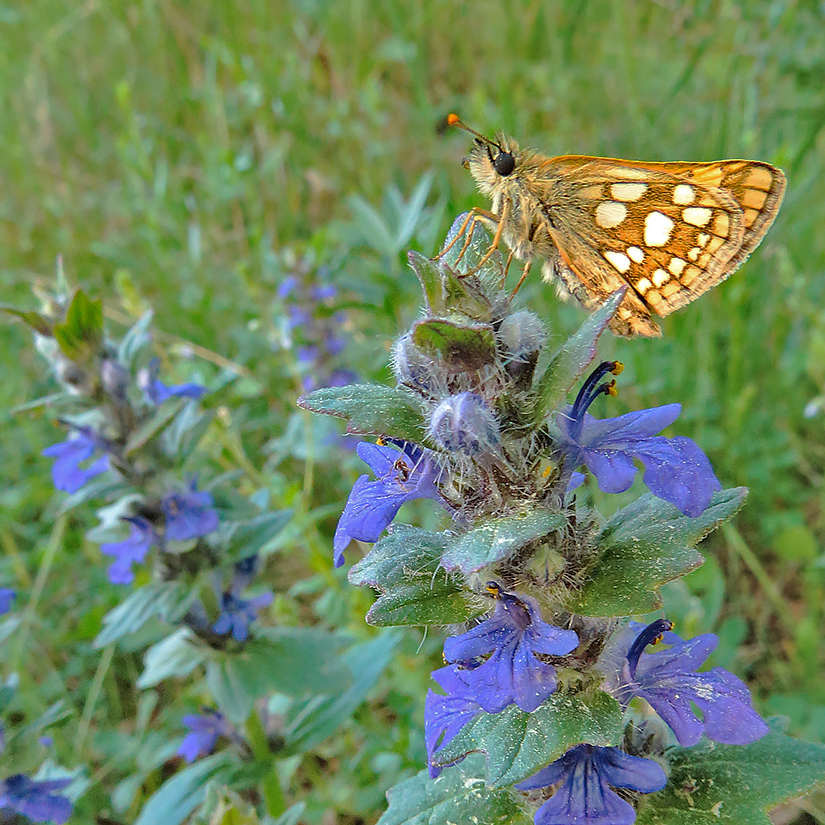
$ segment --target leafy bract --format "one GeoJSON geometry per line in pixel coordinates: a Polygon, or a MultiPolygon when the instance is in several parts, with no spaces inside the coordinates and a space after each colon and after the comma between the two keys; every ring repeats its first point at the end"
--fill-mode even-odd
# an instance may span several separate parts
{"type": "Polygon", "coordinates": [[[61,350],[66,357],[73,361],[82,362],[87,360],[101,349],[103,338],[103,314],[102,301],[98,299],[91,299],[81,290],[77,290],[68,308],[65,320],[54,325],[53,334],[61,350]]]}
{"type": "Polygon", "coordinates": [[[721,823],[759,825],[771,825],[766,812],[771,808],[811,789],[825,778],[825,746],[802,741],[786,736],[775,724],[769,734],[749,745],[723,745],[704,739],[693,748],[675,748],[667,753],[670,769],[668,785],[662,792],[646,796],[635,825],[717,825],[721,823]]]}
{"type": "Polygon", "coordinates": [[[522,515],[491,519],[480,523],[472,529],[454,538],[448,545],[442,560],[444,567],[449,570],[458,569],[467,574],[476,572],[507,557],[532,542],[542,538],[565,524],[566,520],[563,512],[535,511],[522,515]]]}
{"type": "Polygon", "coordinates": [[[446,823],[488,823],[492,825],[508,825],[528,822],[508,791],[489,789],[482,778],[477,778],[483,771],[481,760],[471,758],[454,769],[446,770],[434,781],[425,770],[400,783],[387,792],[388,808],[378,821],[378,825],[442,825],[446,823]]]}
{"type": "Polygon", "coordinates": [[[659,608],[662,603],[658,588],[663,584],[687,573],[701,565],[704,559],[694,548],[701,539],[737,512],[744,502],[747,492],[746,488],[732,488],[715,493],[708,508],[698,517],[692,518],[680,513],[675,506],[650,494],[643,495],[638,500],[617,512],[607,523],[596,540],[596,554],[586,570],[583,587],[573,594],[566,606],[573,612],[591,616],[624,616],[634,613],[645,613],[659,608]]]}
{"type": "Polygon", "coordinates": [[[626,286],[618,290],[597,310],[588,317],[577,332],[566,341],[553,356],[550,363],[536,383],[537,400],[534,417],[539,422],[546,414],[558,408],[564,401],[567,394],[584,372],[595,356],[597,343],[619,306],[626,292],[626,286]]]}
{"type": "Polygon", "coordinates": [[[403,389],[374,384],[355,384],[342,387],[322,388],[298,398],[298,406],[313,412],[337,416],[348,421],[347,432],[355,434],[386,435],[410,441],[421,442],[424,436],[423,417],[420,405],[410,393],[403,389]]]}
{"type": "Polygon", "coordinates": [[[534,713],[526,713],[513,704],[496,714],[482,713],[470,720],[448,744],[434,753],[433,762],[437,765],[448,765],[471,752],[480,751],[487,755],[486,782],[493,787],[504,787],[526,779],[559,757],[571,747],[582,742],[603,746],[615,745],[620,742],[623,729],[622,712],[617,702],[603,690],[576,694],[553,693],[534,713]]]}
{"type": "Polygon", "coordinates": [[[437,624],[442,625],[463,621],[482,611],[475,607],[455,576],[442,569],[441,558],[451,539],[448,533],[434,533],[404,525],[395,525],[389,534],[376,543],[370,553],[350,569],[349,581],[356,585],[369,585],[382,593],[367,615],[367,621],[375,626],[437,624]]]}
{"type": "Polygon", "coordinates": [[[462,372],[480,369],[494,362],[496,355],[496,341],[491,327],[486,325],[464,325],[441,319],[430,319],[414,323],[411,339],[418,349],[432,358],[437,358],[446,369],[456,372],[462,372]]]}

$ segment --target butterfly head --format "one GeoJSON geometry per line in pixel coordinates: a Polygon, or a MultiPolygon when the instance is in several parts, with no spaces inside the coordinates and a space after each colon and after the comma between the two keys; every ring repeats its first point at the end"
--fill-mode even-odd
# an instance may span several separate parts
{"type": "Polygon", "coordinates": [[[498,190],[510,179],[516,179],[520,158],[520,151],[517,143],[511,138],[498,134],[496,140],[489,139],[464,124],[457,115],[451,114],[448,118],[448,124],[463,129],[474,136],[474,144],[464,162],[465,167],[469,169],[481,192],[489,197],[493,197],[498,190]]]}

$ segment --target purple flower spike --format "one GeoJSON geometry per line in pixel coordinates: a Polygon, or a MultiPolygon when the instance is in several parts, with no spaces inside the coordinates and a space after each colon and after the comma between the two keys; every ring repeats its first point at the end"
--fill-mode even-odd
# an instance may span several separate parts
{"type": "Polygon", "coordinates": [[[22,815],[35,822],[51,822],[61,825],[67,821],[72,811],[72,802],[55,792],[65,789],[71,783],[71,779],[48,780],[42,781],[33,780],[22,774],[15,774],[0,782],[0,810],[10,810],[22,815]]]}
{"type": "Polygon", "coordinates": [[[109,469],[109,457],[105,454],[84,469],[80,465],[90,460],[94,454],[103,448],[103,444],[92,429],[83,427],[77,430],[75,435],[68,440],[51,446],[42,451],[43,456],[55,458],[55,462],[52,468],[52,475],[56,489],[71,493],[76,492],[91,479],[109,469]]]}
{"type": "Polygon", "coordinates": [[[429,690],[425,702],[425,743],[428,756],[428,767],[431,778],[436,778],[444,767],[432,765],[432,757],[436,749],[447,745],[470,720],[484,710],[475,698],[474,690],[467,682],[465,678],[468,672],[449,666],[432,672],[432,677],[448,695],[438,694],[429,690]]]}
{"type": "Polygon", "coordinates": [[[138,376],[138,384],[143,391],[147,401],[156,406],[173,397],[185,397],[193,399],[199,399],[209,391],[203,386],[193,383],[186,383],[179,385],[166,385],[157,378],[160,365],[160,358],[152,358],[144,370],[141,370],[138,376]]]}
{"type": "Polygon", "coordinates": [[[335,532],[334,543],[334,559],[336,568],[344,563],[344,551],[352,539],[374,543],[391,523],[404,503],[421,498],[428,498],[444,503],[436,486],[439,472],[436,465],[425,451],[410,443],[404,442],[401,451],[390,446],[361,442],[357,448],[358,456],[370,466],[377,480],[371,482],[367,474],[363,475],[355,482],[335,532]]]}
{"type": "Polygon", "coordinates": [[[190,763],[212,752],[221,736],[230,736],[232,729],[228,722],[223,715],[213,710],[206,709],[205,713],[201,715],[193,714],[184,716],[182,722],[191,731],[186,736],[176,752],[190,763]]]}
{"type": "Polygon", "coordinates": [[[219,523],[218,513],[212,508],[213,498],[209,492],[196,492],[196,482],[192,480],[188,493],[169,493],[162,499],[162,508],[166,518],[166,529],[165,536],[167,540],[187,540],[203,536],[215,530],[219,523]]]}
{"type": "Polygon", "coordinates": [[[700,673],[696,672],[717,646],[719,638],[712,634],[703,634],[685,642],[671,630],[672,623],[661,618],[645,627],[630,644],[634,631],[623,633],[617,643],[628,651],[620,664],[621,669],[611,680],[615,697],[625,707],[637,696],[645,699],[671,729],[682,746],[694,746],[704,732],[711,740],[727,744],[742,745],[756,741],[768,732],[769,728],[752,707],[750,693],[742,681],[721,667],[700,673]],[[645,647],[663,637],[671,648],[651,654],[644,653],[645,647]],[[692,702],[701,710],[703,719],[698,718],[692,708],[692,702]]]}
{"type": "Polygon", "coordinates": [[[503,592],[495,582],[489,582],[486,589],[498,600],[493,616],[464,634],[448,638],[444,645],[444,660],[465,666],[462,678],[473,691],[479,704],[489,713],[498,713],[513,702],[524,712],[534,712],[556,689],[556,672],[553,666],[538,658],[535,654],[564,655],[577,648],[578,638],[575,632],[558,628],[543,622],[534,600],[503,592]],[[479,658],[488,654],[489,658],[479,665],[479,658]]]}
{"type": "Polygon", "coordinates": [[[128,538],[120,542],[102,544],[100,549],[103,554],[114,557],[115,561],[109,566],[107,573],[109,580],[114,584],[129,584],[134,580],[133,563],[142,564],[148,552],[155,540],[155,534],[151,525],[146,519],[138,517],[123,519],[130,523],[130,534],[128,538]]]}
{"type": "Polygon", "coordinates": [[[538,809],[534,819],[535,825],[632,825],[636,818],[636,810],[614,792],[611,787],[630,789],[643,793],[655,792],[665,787],[668,779],[664,771],[655,761],[630,755],[614,747],[599,747],[582,743],[568,751],[560,758],[530,778],[516,785],[519,790],[532,790],[561,783],[551,798],[538,809]]]}
{"type": "Polygon", "coordinates": [[[16,595],[16,591],[9,588],[0,588],[0,615],[3,615],[11,611],[16,595]]]}
{"type": "Polygon", "coordinates": [[[221,596],[222,612],[212,628],[213,632],[219,635],[225,635],[231,632],[233,638],[239,642],[244,642],[248,637],[250,624],[256,620],[258,611],[272,603],[274,596],[270,591],[248,600],[243,599],[229,591],[224,591],[221,596]]]}
{"type": "Polygon", "coordinates": [[[706,456],[694,441],[685,437],[667,438],[656,434],[676,420],[681,410],[681,404],[672,404],[626,414],[615,418],[596,419],[586,411],[600,394],[615,394],[613,381],[598,384],[599,380],[610,371],[617,375],[622,366],[616,361],[602,363],[586,380],[574,404],[556,417],[564,449],[575,467],[584,463],[596,477],[601,490],[608,493],[620,493],[630,488],[637,472],[633,459],[639,460],[645,467],[643,481],[654,495],[673,504],[686,516],[697,517],[707,508],[714,492],[722,489],[706,456]]]}

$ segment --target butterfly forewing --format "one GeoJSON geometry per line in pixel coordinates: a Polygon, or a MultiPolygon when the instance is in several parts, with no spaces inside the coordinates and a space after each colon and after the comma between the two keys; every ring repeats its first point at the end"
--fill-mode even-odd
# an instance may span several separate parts
{"type": "MultiPolygon", "coordinates": [[[[691,301],[729,275],[757,245],[775,216],[784,188],[784,175],[769,164],[739,160],[700,164],[681,163],[645,164],[609,159],[567,156],[547,161],[544,193],[538,194],[551,226],[550,234],[561,256],[554,272],[570,287],[571,274],[576,295],[587,305],[601,304],[609,293],[626,282],[633,290],[626,301],[628,309],[648,315],[652,312],[664,316],[691,301]]],[[[635,331],[650,335],[657,327],[651,322],[635,331]]]]}

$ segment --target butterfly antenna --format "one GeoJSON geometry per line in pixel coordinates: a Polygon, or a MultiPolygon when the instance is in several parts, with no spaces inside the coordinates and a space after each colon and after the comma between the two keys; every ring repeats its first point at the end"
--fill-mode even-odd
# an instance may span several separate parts
{"type": "Polygon", "coordinates": [[[468,126],[454,113],[450,113],[447,117],[447,124],[461,129],[473,135],[479,140],[486,144],[494,146],[502,152],[502,147],[497,143],[481,134],[468,126]]]}

